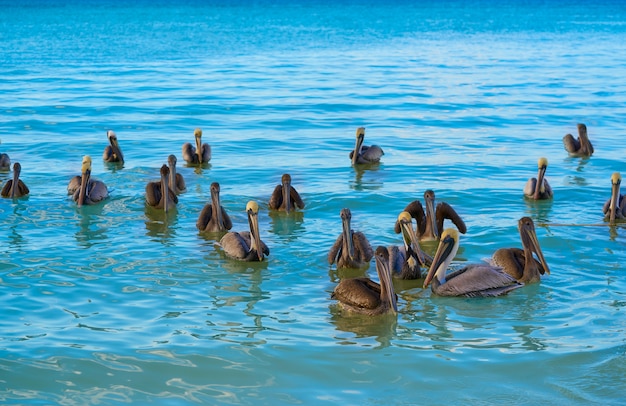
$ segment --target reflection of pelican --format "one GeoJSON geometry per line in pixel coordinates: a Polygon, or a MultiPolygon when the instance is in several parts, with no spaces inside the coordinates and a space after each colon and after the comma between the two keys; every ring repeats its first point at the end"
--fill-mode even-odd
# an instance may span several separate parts
{"type": "Polygon", "coordinates": [[[108,197],[108,191],[106,186],[103,182],[91,178],[91,173],[92,161],[90,156],[84,156],[83,158],[81,170],[81,176],[76,176],[71,179],[68,185],[68,193],[73,195],[73,199],[77,204],[78,206],[95,204],[108,197]]]}
{"type": "Polygon", "coordinates": [[[5,153],[0,153],[0,171],[9,171],[10,169],[10,163],[11,163],[9,155],[5,153]]]}
{"type": "Polygon", "coordinates": [[[492,257],[493,264],[502,268],[505,272],[524,284],[539,282],[541,278],[540,275],[550,271],[541,249],[537,238],[533,221],[530,217],[522,217],[518,223],[518,227],[523,248],[502,248],[497,250],[492,257]],[[533,251],[537,255],[538,261],[533,256],[533,251]]]}
{"type": "Polygon", "coordinates": [[[380,245],[376,250],[375,261],[380,284],[377,283],[368,278],[350,278],[341,280],[332,293],[331,298],[337,300],[342,308],[346,310],[358,313],[370,315],[375,315],[391,313],[397,313],[397,300],[394,292],[387,249],[380,245]]]}
{"type": "Polygon", "coordinates": [[[116,134],[113,130],[107,130],[107,135],[110,145],[105,148],[103,154],[103,160],[106,162],[113,162],[124,163],[124,159],[123,154],[119,145],[116,134]]]}
{"type": "Polygon", "coordinates": [[[176,171],[176,165],[177,161],[176,156],[172,154],[168,156],[168,163],[170,172],[169,179],[169,187],[174,193],[179,194],[186,190],[186,185],[183,176],[176,171]]]}
{"type": "Polygon", "coordinates": [[[587,129],[585,124],[577,124],[579,136],[577,140],[570,134],[565,135],[563,138],[563,143],[565,148],[569,153],[570,155],[588,157],[592,155],[594,151],[594,149],[588,137],[587,133],[587,129]]]}
{"type": "Polygon", "coordinates": [[[297,208],[303,209],[305,205],[297,190],[291,186],[291,176],[288,174],[283,174],[281,180],[281,185],[276,186],[271,196],[269,203],[269,208],[273,210],[278,210],[288,212],[291,210],[297,208]]]}
{"type": "Polygon", "coordinates": [[[360,126],[356,131],[356,141],[355,145],[354,150],[350,152],[349,156],[353,164],[367,164],[376,163],[380,161],[380,159],[384,153],[380,147],[376,145],[367,146],[363,145],[364,140],[365,128],[360,126]]]}
{"type": "Polygon", "coordinates": [[[608,219],[612,225],[616,219],[622,219],[626,218],[626,196],[621,195],[620,190],[621,180],[621,176],[619,172],[612,173],[611,179],[612,187],[611,198],[607,200],[603,207],[603,212],[605,215],[605,219],[608,219]]]}
{"type": "Polygon", "coordinates": [[[330,265],[337,262],[337,268],[360,268],[368,266],[373,255],[373,251],[367,239],[363,233],[352,231],[350,226],[351,218],[351,211],[347,208],[343,208],[340,213],[342,221],[342,232],[337,239],[331,248],[328,254],[328,261],[330,265]]]}
{"type": "Polygon", "coordinates": [[[411,215],[407,212],[403,210],[398,217],[398,222],[401,231],[404,244],[403,247],[392,246],[388,247],[390,268],[394,276],[403,279],[417,279],[421,278],[421,265],[426,266],[432,262],[432,258],[428,257],[421,249],[416,235],[412,225],[412,220],[411,215]]]}
{"type": "MultiPolygon", "coordinates": [[[[424,241],[439,240],[439,233],[443,228],[444,220],[447,219],[451,220],[461,233],[465,234],[467,230],[465,223],[453,208],[447,202],[439,202],[435,208],[435,193],[431,190],[427,190],[424,194],[426,208],[425,212],[422,205],[418,199],[410,203],[405,207],[404,211],[408,212],[416,221],[419,234],[419,240],[424,241]]],[[[396,233],[400,233],[400,225],[397,221],[394,229],[396,233]]]]}
{"type": "Polygon", "coordinates": [[[178,202],[178,198],[174,192],[168,187],[170,171],[167,165],[162,165],[160,171],[161,181],[154,181],[147,184],[145,189],[146,193],[146,203],[151,206],[157,209],[161,209],[165,212],[167,212],[175,207],[178,202]]]}
{"type": "Polygon", "coordinates": [[[13,198],[18,198],[29,194],[29,189],[25,184],[19,177],[21,170],[21,166],[19,162],[15,162],[13,166],[13,179],[8,180],[5,184],[1,191],[1,195],[4,197],[13,198]]]}
{"type": "Polygon", "coordinates": [[[192,146],[191,143],[184,143],[182,147],[182,155],[184,160],[191,164],[200,164],[209,162],[211,158],[211,149],[210,145],[206,143],[202,144],[201,140],[202,134],[202,130],[198,128],[194,131],[195,142],[196,146],[192,146]]]}
{"type": "Polygon", "coordinates": [[[457,252],[459,245],[459,234],[457,230],[449,228],[442,233],[438,248],[424,283],[424,289],[432,282],[431,288],[434,295],[447,296],[483,297],[504,295],[513,290],[523,286],[500,268],[485,264],[470,264],[459,270],[446,274],[447,269],[457,252]]]}
{"type": "Polygon", "coordinates": [[[202,210],[196,223],[196,226],[200,232],[225,232],[233,227],[230,217],[222,206],[220,200],[220,186],[218,182],[213,182],[210,187],[211,203],[207,203],[202,210]]]}
{"type": "Polygon", "coordinates": [[[253,201],[249,201],[246,208],[250,231],[240,232],[229,232],[222,237],[220,244],[228,257],[238,260],[245,261],[263,261],[265,255],[269,255],[270,251],[266,244],[260,238],[258,220],[258,204],[253,201]]]}
{"type": "Polygon", "coordinates": [[[537,178],[530,178],[527,182],[524,189],[524,193],[526,197],[536,200],[540,200],[549,199],[553,197],[553,193],[552,189],[545,178],[545,173],[547,168],[548,160],[543,157],[538,159],[538,173],[537,178]]]}

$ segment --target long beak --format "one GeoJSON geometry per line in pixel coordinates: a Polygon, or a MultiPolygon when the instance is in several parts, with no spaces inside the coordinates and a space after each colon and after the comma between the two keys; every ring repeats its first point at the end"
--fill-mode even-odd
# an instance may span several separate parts
{"type": "Polygon", "coordinates": [[[257,214],[250,210],[248,212],[248,219],[250,228],[251,238],[251,247],[249,248],[256,250],[257,255],[259,261],[262,261],[264,257],[261,246],[261,241],[259,232],[258,219],[257,214]]]}
{"type": "Polygon", "coordinates": [[[164,199],[163,208],[165,213],[167,213],[169,209],[169,171],[166,171],[162,170],[161,173],[161,186],[162,198],[164,199]]]}
{"type": "Polygon", "coordinates": [[[118,158],[120,162],[124,162],[124,158],[120,147],[119,146],[118,140],[115,138],[110,138],[110,143],[114,153],[118,158]]]}
{"type": "Polygon", "coordinates": [[[437,228],[436,216],[434,203],[434,199],[433,198],[429,198],[425,200],[426,210],[426,217],[429,218],[431,223],[434,236],[438,239],[439,237],[439,231],[437,228]]]}
{"type": "Polygon", "coordinates": [[[533,198],[538,200],[540,192],[544,192],[543,182],[545,174],[547,167],[545,166],[541,166],[538,171],[537,182],[533,198]]]}
{"type": "Polygon", "coordinates": [[[407,258],[412,250],[417,256],[419,261],[422,266],[426,266],[424,254],[419,245],[417,236],[416,235],[411,222],[405,221],[400,222],[405,249],[407,252],[407,258]]]}
{"type": "Polygon", "coordinates": [[[14,164],[13,169],[14,170],[13,177],[13,182],[11,186],[10,197],[14,199],[18,188],[19,181],[19,177],[21,168],[19,164],[14,164]]]}
{"type": "Polygon", "coordinates": [[[77,206],[80,207],[83,205],[86,197],[88,184],[89,182],[91,170],[87,169],[86,171],[82,173],[81,180],[79,195],[77,203],[77,206]]]}
{"type": "Polygon", "coordinates": [[[291,190],[291,186],[289,182],[285,182],[282,189],[283,195],[283,201],[285,204],[285,210],[288,214],[291,208],[291,198],[290,194],[291,190]]]}
{"type": "Polygon", "coordinates": [[[391,272],[389,266],[388,262],[383,259],[385,258],[376,254],[375,259],[376,268],[378,275],[379,279],[381,288],[381,301],[386,301],[390,303],[391,307],[396,314],[397,312],[397,305],[396,296],[393,287],[391,272]]]}
{"type": "Polygon", "coordinates": [[[347,246],[348,248],[348,252],[350,259],[354,260],[354,247],[352,237],[352,233],[350,227],[350,220],[347,218],[342,218],[342,226],[344,243],[344,247],[347,246]]]}
{"type": "Polygon", "coordinates": [[[218,190],[212,188],[211,191],[211,197],[213,208],[215,211],[217,218],[217,223],[220,227],[221,229],[223,226],[223,222],[220,197],[218,190]]]}
{"type": "Polygon", "coordinates": [[[353,165],[357,163],[358,158],[361,153],[361,149],[364,141],[364,137],[361,133],[356,139],[355,145],[352,158],[352,163],[353,165]]]}
{"type": "Polygon", "coordinates": [[[612,191],[610,205],[609,209],[610,211],[610,223],[614,225],[616,215],[617,207],[620,191],[620,183],[618,182],[612,184],[612,191]]]}
{"type": "Polygon", "coordinates": [[[448,264],[451,260],[450,256],[454,246],[454,240],[451,238],[446,238],[440,241],[440,242],[432,263],[427,275],[425,279],[423,287],[426,288],[431,282],[434,276],[437,275],[438,276],[441,272],[445,273],[448,264]]]}
{"type": "Polygon", "coordinates": [[[201,142],[201,138],[200,136],[196,136],[195,138],[196,144],[196,155],[197,153],[199,163],[202,163],[202,155],[201,142]]]}
{"type": "Polygon", "coordinates": [[[529,247],[537,256],[540,262],[544,268],[546,273],[550,275],[550,270],[541,249],[539,243],[536,233],[534,229],[527,229],[526,234],[530,245],[529,247]]]}

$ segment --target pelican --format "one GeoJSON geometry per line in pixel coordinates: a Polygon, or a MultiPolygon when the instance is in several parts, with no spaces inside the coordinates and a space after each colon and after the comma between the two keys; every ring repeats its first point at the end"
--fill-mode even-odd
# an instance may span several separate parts
{"type": "Polygon", "coordinates": [[[399,214],[398,221],[401,230],[404,244],[402,248],[394,245],[388,247],[389,266],[392,272],[393,276],[402,279],[417,279],[421,278],[421,266],[426,266],[432,262],[432,258],[426,255],[421,249],[416,235],[412,225],[412,217],[408,212],[404,211],[399,214]]]}
{"type": "Polygon", "coordinates": [[[5,184],[1,191],[2,197],[13,198],[18,198],[29,194],[29,189],[25,184],[19,177],[21,170],[21,166],[19,162],[15,162],[13,166],[13,179],[8,180],[5,184]]]}
{"type": "Polygon", "coordinates": [[[68,188],[68,193],[72,195],[73,200],[77,203],[78,207],[85,205],[90,205],[98,203],[108,197],[108,190],[105,184],[101,181],[93,179],[91,177],[92,160],[90,156],[84,156],[82,161],[81,176],[76,176],[71,179],[68,188]],[[78,188],[74,187],[78,182],[78,188]]]}
{"type": "Polygon", "coordinates": [[[331,295],[331,299],[336,299],[342,308],[348,311],[369,315],[377,315],[390,313],[397,314],[397,299],[394,291],[389,263],[388,252],[384,246],[378,246],[375,255],[376,268],[380,284],[375,282],[368,278],[354,278],[342,279],[336,287],[331,295]]]}
{"type": "Polygon", "coordinates": [[[230,258],[242,261],[263,261],[265,255],[269,255],[270,251],[266,244],[260,239],[258,219],[258,204],[254,201],[249,201],[246,206],[246,210],[250,229],[250,231],[240,232],[229,232],[221,238],[220,243],[226,254],[230,258]]]}
{"type": "Polygon", "coordinates": [[[358,268],[367,267],[373,255],[373,251],[366,237],[362,232],[356,232],[352,230],[350,225],[351,219],[351,211],[347,208],[343,208],[340,213],[342,221],[342,232],[337,239],[331,248],[328,254],[328,261],[330,265],[336,262],[338,268],[358,268]]]}
{"type": "Polygon", "coordinates": [[[356,131],[356,141],[355,145],[354,150],[350,152],[349,156],[351,160],[353,165],[358,164],[365,164],[378,163],[384,153],[380,147],[376,145],[367,146],[363,145],[365,132],[365,127],[359,127],[356,131]]]}
{"type": "Polygon", "coordinates": [[[269,203],[269,208],[273,210],[285,211],[287,213],[296,208],[304,209],[305,204],[296,189],[291,186],[291,176],[288,174],[283,174],[281,180],[281,185],[276,186],[271,196],[269,203]]]}
{"type": "Polygon", "coordinates": [[[225,232],[233,227],[230,217],[221,205],[219,193],[220,193],[220,184],[214,181],[210,186],[211,202],[206,204],[201,212],[197,221],[196,226],[200,232],[225,232]]]}
{"type": "Polygon", "coordinates": [[[541,275],[545,273],[551,274],[539,244],[535,230],[533,220],[529,217],[522,217],[518,222],[518,228],[523,248],[503,248],[496,250],[492,257],[493,264],[502,268],[505,272],[513,277],[519,282],[526,284],[540,282],[541,275]],[[533,257],[534,252],[537,256],[538,260],[533,257]]]}
{"type": "Polygon", "coordinates": [[[443,231],[438,248],[425,280],[423,287],[425,288],[432,282],[431,289],[434,294],[442,296],[487,297],[504,295],[513,290],[524,286],[515,279],[500,268],[487,264],[470,264],[461,269],[452,272],[446,275],[446,271],[457,252],[459,245],[459,232],[455,229],[449,228],[443,231]]]}
{"type": "Polygon", "coordinates": [[[194,131],[195,142],[196,146],[192,146],[191,143],[184,143],[182,147],[182,153],[184,160],[191,164],[197,164],[208,163],[211,158],[211,149],[210,145],[206,143],[202,144],[201,140],[202,134],[202,130],[198,128],[194,131]]]}
{"type": "Polygon", "coordinates": [[[105,162],[109,162],[124,163],[124,157],[118,142],[117,137],[115,132],[111,130],[107,130],[107,137],[111,145],[105,147],[103,154],[103,159],[105,162]]]}
{"type": "Polygon", "coordinates": [[[570,155],[577,156],[588,157],[592,155],[594,151],[594,149],[588,137],[587,133],[587,129],[585,124],[578,124],[577,126],[579,135],[576,141],[572,135],[573,134],[568,134],[563,137],[563,143],[565,148],[569,153],[570,155]]]}
{"type": "Polygon", "coordinates": [[[5,153],[0,153],[0,171],[10,171],[10,165],[11,163],[9,155],[5,153]]]}
{"type": "Polygon", "coordinates": [[[147,184],[145,189],[146,193],[146,203],[151,206],[157,209],[162,209],[166,213],[175,207],[178,202],[178,198],[174,192],[168,187],[169,181],[170,171],[167,165],[163,164],[160,170],[160,181],[154,181],[147,184]]]}
{"type": "Polygon", "coordinates": [[[549,199],[553,197],[553,192],[548,182],[545,178],[545,174],[548,164],[548,160],[542,156],[538,161],[538,173],[537,178],[530,178],[527,182],[524,189],[524,193],[526,197],[536,200],[540,200],[549,199]]]}
{"type": "Polygon", "coordinates": [[[168,163],[170,172],[169,179],[169,186],[172,191],[177,194],[183,193],[186,189],[186,185],[183,176],[176,171],[177,158],[172,154],[168,156],[168,163]]]}
{"type": "MultiPolygon", "coordinates": [[[[447,219],[451,220],[461,233],[465,234],[467,230],[465,223],[453,208],[447,202],[439,202],[435,208],[435,193],[431,190],[426,190],[424,194],[424,199],[426,208],[425,212],[422,205],[418,199],[410,203],[405,207],[404,211],[408,212],[416,221],[420,241],[434,241],[439,240],[439,233],[443,228],[444,220],[447,219]]],[[[400,233],[401,226],[397,220],[394,229],[396,233],[400,233]]]]}
{"type": "Polygon", "coordinates": [[[616,219],[622,219],[626,218],[626,196],[621,195],[620,190],[621,180],[621,176],[619,172],[612,173],[611,179],[612,187],[611,198],[607,200],[603,207],[604,218],[609,220],[612,225],[616,219]]]}

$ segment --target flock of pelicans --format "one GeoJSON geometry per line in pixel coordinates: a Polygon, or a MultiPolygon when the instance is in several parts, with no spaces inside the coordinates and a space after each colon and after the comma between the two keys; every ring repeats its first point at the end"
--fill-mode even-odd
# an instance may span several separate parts
{"type": "MultiPolygon", "coordinates": [[[[371,315],[397,312],[396,297],[391,278],[412,279],[424,278],[424,289],[430,285],[434,294],[444,296],[482,297],[503,295],[526,284],[539,282],[542,275],[550,271],[539,244],[532,218],[522,217],[518,223],[522,248],[501,248],[494,253],[490,263],[471,264],[449,273],[448,269],[459,248],[459,234],[467,232],[465,223],[449,204],[442,202],[435,205],[435,193],[428,189],[424,194],[425,209],[419,200],[409,203],[397,218],[394,230],[402,236],[403,246],[378,246],[374,251],[365,235],[351,228],[351,211],[347,208],[341,209],[342,232],[328,252],[328,263],[339,268],[363,268],[368,266],[373,256],[380,284],[364,277],[341,279],[331,295],[345,310],[371,315]],[[433,257],[420,249],[420,241],[433,241],[440,241],[433,257]],[[457,228],[442,229],[445,219],[450,220],[457,228]],[[429,270],[423,275],[422,268],[429,270]]],[[[219,243],[228,257],[243,261],[263,261],[270,250],[261,239],[258,222],[259,205],[254,201],[247,202],[246,209],[250,231],[232,232],[232,221],[220,202],[220,185],[214,181],[210,187],[211,200],[203,208],[196,223],[199,232],[223,233],[219,243]]],[[[160,170],[160,180],[146,184],[145,194],[147,206],[167,212],[178,204],[178,195],[186,190],[183,176],[176,172],[176,156],[170,155],[160,170]]],[[[104,183],[91,177],[92,158],[85,156],[82,162],[81,174],[70,179],[67,190],[78,206],[96,204],[108,197],[108,189],[104,183]]],[[[305,204],[296,189],[292,186],[290,174],[283,174],[280,185],[276,186],[269,201],[270,210],[289,212],[304,208],[305,204]]],[[[603,211],[606,219],[612,223],[626,217],[626,197],[620,194],[621,175],[616,172],[611,176],[612,190],[610,199],[604,204],[603,211]]],[[[361,127],[356,130],[356,145],[349,155],[352,165],[374,164],[379,162],[384,153],[380,146],[364,146],[365,129],[361,127]]],[[[545,176],[548,163],[546,158],[539,158],[537,177],[529,179],[524,188],[524,195],[530,199],[550,199],[554,194],[545,176]]],[[[182,147],[182,156],[189,165],[200,165],[210,161],[212,148],[201,140],[202,130],[195,129],[195,145],[186,142],[182,147]]],[[[562,138],[564,146],[570,155],[588,157],[594,153],[585,124],[578,124],[578,139],[569,134],[562,138]]],[[[29,189],[20,178],[21,165],[17,161],[13,165],[13,177],[6,182],[1,191],[2,197],[17,198],[29,194],[29,189]]],[[[103,153],[103,161],[123,163],[124,157],[114,131],[108,130],[107,135],[109,142],[103,153]]],[[[10,171],[10,157],[6,154],[0,154],[0,171],[10,171]]]]}

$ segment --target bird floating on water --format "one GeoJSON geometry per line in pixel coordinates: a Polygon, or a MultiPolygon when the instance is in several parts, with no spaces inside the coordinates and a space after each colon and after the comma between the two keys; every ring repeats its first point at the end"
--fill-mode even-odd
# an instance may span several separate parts
{"type": "MultiPolygon", "coordinates": [[[[418,236],[420,241],[435,241],[439,240],[439,233],[443,230],[444,220],[448,219],[456,226],[461,233],[465,234],[467,230],[465,223],[455,210],[447,202],[440,202],[435,206],[435,192],[432,190],[425,190],[424,197],[426,207],[425,211],[419,200],[414,200],[403,209],[416,219],[418,236]]],[[[394,229],[396,233],[400,233],[400,225],[397,220],[394,229]]]]}
{"type": "Polygon", "coordinates": [[[9,179],[5,184],[2,189],[0,193],[2,197],[9,198],[18,198],[29,194],[29,188],[25,184],[19,177],[21,170],[21,166],[19,162],[15,162],[13,165],[13,179],[9,179]]]}
{"type": "Polygon", "coordinates": [[[530,178],[525,185],[524,192],[525,196],[531,199],[538,200],[543,200],[553,198],[553,191],[545,176],[548,164],[548,160],[544,157],[538,159],[538,173],[537,178],[530,178]]]}
{"type": "Polygon", "coordinates": [[[505,272],[513,277],[519,282],[526,284],[540,282],[541,276],[546,273],[550,274],[549,268],[542,251],[537,237],[533,220],[529,217],[522,217],[518,222],[518,228],[522,244],[522,249],[518,248],[503,248],[496,250],[492,257],[492,261],[493,265],[501,267],[505,272]],[[537,255],[538,260],[534,258],[533,253],[537,255]]]}
{"type": "Polygon", "coordinates": [[[161,209],[166,213],[175,208],[178,202],[178,197],[169,187],[169,183],[170,171],[167,165],[163,164],[160,170],[160,180],[149,182],[146,186],[145,190],[146,194],[146,203],[150,206],[156,209],[161,209]]]}
{"type": "Polygon", "coordinates": [[[79,207],[83,205],[92,205],[98,203],[108,197],[108,190],[105,184],[101,181],[91,178],[92,160],[90,156],[84,156],[82,161],[81,172],[81,176],[74,176],[70,181],[68,185],[68,194],[70,194],[79,207]]]}
{"type": "Polygon", "coordinates": [[[428,267],[432,262],[432,258],[423,252],[419,245],[418,239],[413,228],[411,215],[408,212],[404,211],[399,214],[397,222],[399,225],[403,241],[402,248],[395,245],[387,246],[389,262],[389,266],[393,276],[402,279],[418,279],[422,277],[421,266],[428,267]]]}
{"type": "Polygon", "coordinates": [[[579,135],[577,140],[573,138],[572,134],[566,134],[563,138],[563,143],[565,148],[571,156],[575,156],[588,157],[592,155],[594,151],[594,149],[588,137],[586,124],[578,124],[577,126],[579,135]]]}
{"type": "Polygon", "coordinates": [[[430,283],[432,292],[437,295],[442,296],[487,297],[498,296],[506,294],[513,290],[524,286],[515,279],[500,268],[487,264],[470,264],[458,270],[446,274],[448,267],[455,256],[459,246],[459,234],[456,229],[448,228],[442,233],[439,245],[423,285],[425,289],[430,283]]]}
{"type": "Polygon", "coordinates": [[[195,142],[195,147],[189,142],[183,144],[182,149],[182,154],[183,158],[187,163],[192,164],[199,164],[208,163],[211,158],[211,148],[209,144],[201,142],[202,133],[201,129],[197,128],[194,132],[195,142]]]}
{"type": "Polygon", "coordinates": [[[342,309],[352,312],[369,315],[393,314],[397,314],[397,298],[393,286],[387,248],[380,246],[376,249],[375,257],[376,269],[380,283],[377,283],[366,277],[342,279],[334,289],[331,298],[337,300],[342,309]]]}
{"type": "Polygon", "coordinates": [[[171,153],[168,157],[168,164],[170,172],[169,179],[169,186],[172,191],[177,194],[183,193],[186,189],[186,184],[184,179],[182,175],[178,173],[176,168],[177,160],[176,156],[171,153]]]}
{"type": "Polygon", "coordinates": [[[266,244],[261,240],[259,231],[258,214],[259,209],[258,204],[254,201],[249,201],[246,206],[246,210],[250,231],[238,232],[229,232],[221,238],[220,243],[226,255],[231,258],[242,261],[263,261],[265,255],[269,255],[270,251],[266,244]]]}
{"type": "Polygon", "coordinates": [[[339,236],[336,241],[330,249],[328,255],[328,261],[330,265],[336,263],[338,268],[360,268],[367,267],[373,255],[373,251],[367,238],[362,232],[356,232],[351,229],[351,212],[347,207],[341,210],[340,215],[342,222],[342,232],[339,236]]]}
{"type": "Polygon", "coordinates": [[[303,209],[305,204],[297,191],[291,184],[291,176],[288,174],[283,174],[281,180],[281,184],[276,186],[270,198],[269,207],[272,210],[284,211],[288,213],[296,208],[303,209]]]}
{"type": "Polygon", "coordinates": [[[378,163],[384,154],[383,150],[377,145],[373,145],[369,146],[363,145],[365,132],[365,127],[359,127],[356,131],[356,140],[354,149],[350,152],[349,156],[351,160],[353,165],[358,164],[367,164],[378,163]]]}
{"type": "Polygon", "coordinates": [[[196,223],[196,226],[200,232],[226,232],[232,228],[232,222],[229,216],[221,204],[220,197],[220,186],[218,182],[213,182],[210,187],[211,202],[206,204],[202,210],[196,223]]]}
{"type": "Polygon", "coordinates": [[[620,191],[621,179],[621,174],[618,172],[614,172],[611,177],[611,182],[612,186],[611,191],[611,197],[605,203],[603,207],[603,211],[606,220],[607,218],[611,224],[614,224],[616,219],[622,220],[626,218],[626,196],[621,195],[620,191]]]}
{"type": "Polygon", "coordinates": [[[10,167],[11,163],[9,155],[5,153],[0,153],[0,171],[6,172],[10,171],[10,167]]]}
{"type": "Polygon", "coordinates": [[[118,163],[124,163],[124,157],[118,142],[118,140],[115,132],[111,130],[107,130],[107,135],[110,145],[105,148],[103,154],[103,159],[105,162],[118,163]]]}

